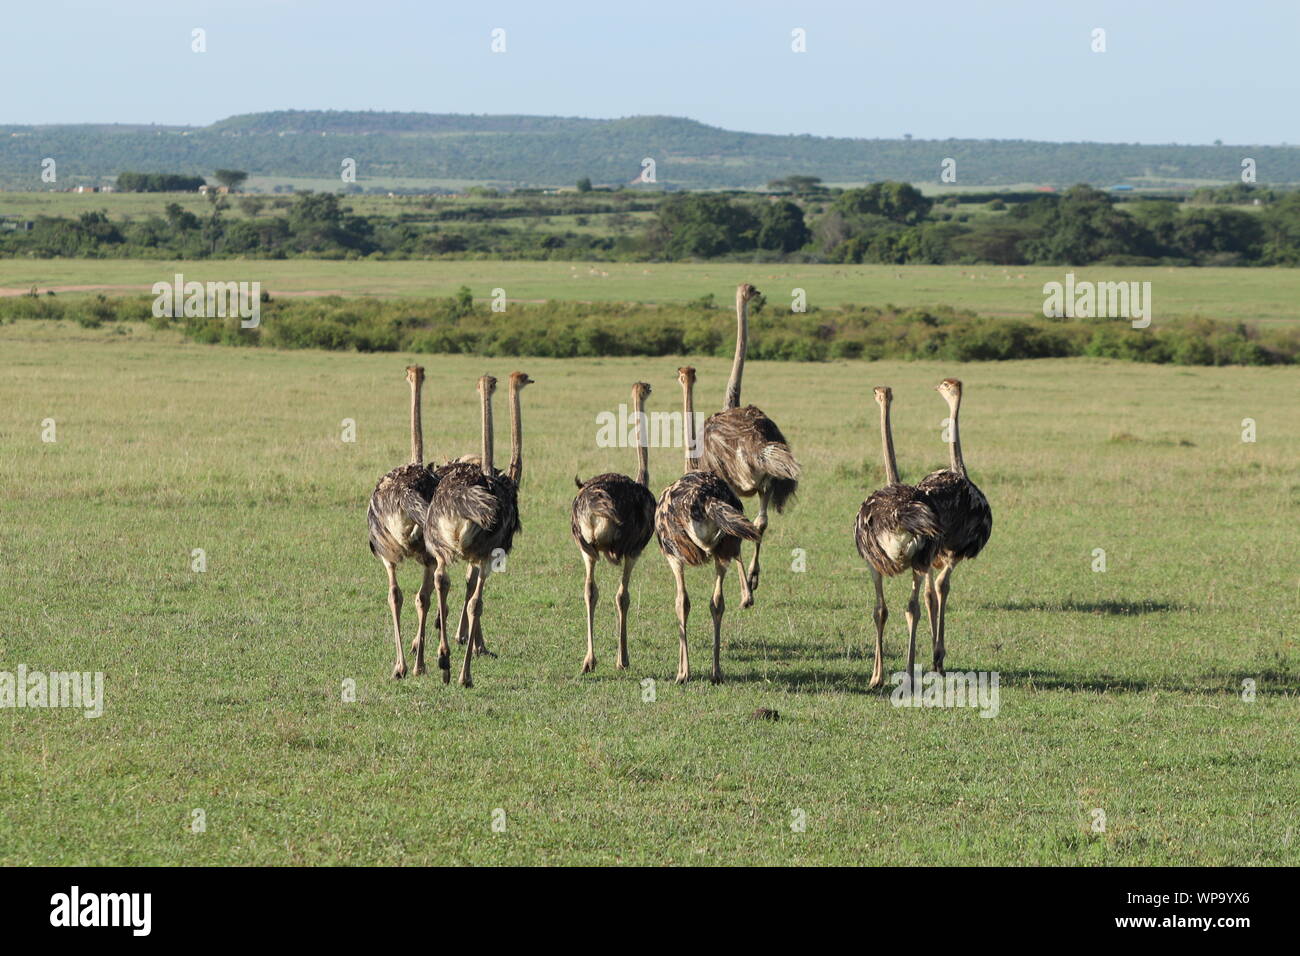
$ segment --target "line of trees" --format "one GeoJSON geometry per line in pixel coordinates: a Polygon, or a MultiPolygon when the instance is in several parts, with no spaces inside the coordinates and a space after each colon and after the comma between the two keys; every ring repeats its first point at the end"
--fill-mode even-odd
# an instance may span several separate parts
{"type": "Polygon", "coordinates": [[[203,176],[168,173],[123,172],[118,174],[115,187],[122,192],[195,192],[207,182],[203,176]]]}
{"type": "Polygon", "coordinates": [[[266,201],[251,196],[238,201],[245,218],[226,217],[229,199],[209,193],[210,212],[201,218],[170,202],[162,215],[122,222],[111,220],[105,212],[86,212],[75,218],[41,217],[31,230],[0,232],[0,255],[115,257],[302,257],[476,258],[634,261],[716,259],[849,263],[932,264],[1300,265],[1300,193],[1234,188],[1206,192],[1201,204],[1159,199],[1124,201],[1090,187],[988,200],[980,213],[965,212],[958,196],[933,201],[906,183],[884,182],[846,190],[827,190],[812,182],[791,182],[801,191],[778,194],[728,193],[613,194],[595,201],[591,192],[552,197],[481,196],[468,203],[437,203],[426,212],[366,216],[354,214],[337,193],[302,193],[272,200],[272,215],[262,215],[266,201]],[[541,228],[548,215],[574,215],[576,229],[541,228]],[[631,214],[650,210],[654,218],[638,221],[631,214]]]}
{"type": "Polygon", "coordinates": [[[959,212],[954,196],[939,206],[906,183],[886,182],[845,190],[831,199],[798,204],[785,199],[754,199],[714,194],[676,194],[664,200],[648,236],[648,252],[665,259],[712,258],[764,250],[800,254],[811,261],[902,264],[989,263],[1002,265],[1111,263],[1137,265],[1300,265],[1300,192],[1277,194],[1261,190],[1261,208],[1249,209],[1225,205],[1255,195],[1234,188],[1207,193],[1204,201],[1223,205],[1200,206],[1161,199],[1119,203],[1108,193],[1081,184],[1063,193],[1040,194],[1009,206],[998,198],[990,208],[1005,207],[1005,215],[972,216],[959,212]]]}

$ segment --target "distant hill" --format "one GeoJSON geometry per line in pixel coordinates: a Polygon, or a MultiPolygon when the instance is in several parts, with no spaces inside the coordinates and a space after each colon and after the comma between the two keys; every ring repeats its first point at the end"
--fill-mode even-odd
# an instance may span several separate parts
{"type": "Polygon", "coordinates": [[[1036,142],[1032,141],[856,139],[732,132],[677,117],[644,116],[610,120],[533,116],[492,116],[381,112],[285,111],[234,116],[205,127],[117,125],[0,126],[0,184],[7,188],[43,188],[39,178],[42,158],[56,158],[60,186],[107,180],[123,170],[209,174],[220,167],[243,169],[256,177],[337,179],[343,158],[356,159],[359,180],[465,180],[515,186],[571,185],[583,176],[598,184],[629,184],[639,174],[643,157],[654,158],[660,188],[753,188],[789,174],[813,175],[831,183],[888,180],[938,183],[941,161],[956,159],[958,186],[1001,186],[1030,183],[1062,186],[1084,181],[1102,187],[1124,182],[1201,183],[1238,181],[1242,157],[1256,160],[1260,184],[1300,184],[1300,148],[1291,146],[1198,146],[1036,142]]]}

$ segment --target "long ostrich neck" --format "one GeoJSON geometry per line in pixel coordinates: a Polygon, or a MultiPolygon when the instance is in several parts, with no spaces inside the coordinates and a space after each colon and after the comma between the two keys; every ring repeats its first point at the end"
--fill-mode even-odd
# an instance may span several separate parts
{"type": "Polygon", "coordinates": [[[490,477],[493,473],[493,425],[491,401],[491,395],[487,389],[482,389],[482,439],[481,462],[482,473],[490,477]]]}
{"type": "Polygon", "coordinates": [[[511,458],[508,470],[509,477],[518,485],[522,475],[522,447],[519,386],[512,382],[510,390],[511,408],[511,458]]]}
{"type": "Polygon", "coordinates": [[[887,483],[892,484],[899,482],[890,421],[890,402],[886,400],[881,402],[881,432],[887,483]]]}
{"type": "Polygon", "coordinates": [[[685,455],[685,471],[689,472],[695,469],[695,460],[692,455],[696,443],[694,430],[695,424],[693,406],[692,383],[684,380],[683,384],[684,402],[684,419],[683,428],[685,455]]]}
{"type": "Polygon", "coordinates": [[[741,384],[746,353],[748,325],[747,316],[748,305],[746,300],[738,296],[737,301],[737,337],[735,354],[730,378],[727,387],[724,408],[738,408],[740,403],[741,384]]]}
{"type": "Polygon", "coordinates": [[[949,446],[950,456],[950,470],[964,477],[967,475],[962,455],[959,432],[959,426],[960,396],[958,396],[950,403],[951,421],[951,441],[949,446]]]}
{"type": "Polygon", "coordinates": [[[423,449],[421,411],[421,383],[418,379],[412,381],[411,402],[411,460],[413,464],[419,465],[423,464],[423,449]]]}
{"type": "Polygon", "coordinates": [[[647,440],[641,395],[639,389],[633,391],[633,409],[636,426],[636,438],[638,467],[635,481],[645,487],[649,488],[648,455],[647,440]]]}

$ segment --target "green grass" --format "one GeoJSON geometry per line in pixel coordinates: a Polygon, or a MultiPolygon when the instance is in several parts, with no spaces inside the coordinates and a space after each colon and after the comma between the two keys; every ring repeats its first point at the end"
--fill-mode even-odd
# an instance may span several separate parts
{"type": "MultiPolygon", "coordinates": [[[[524,535],[486,594],[486,635],[500,659],[477,661],[472,691],[425,676],[394,683],[383,572],[366,547],[364,506],[377,478],[406,456],[404,356],[224,349],[181,344],[173,333],[25,322],[0,328],[0,669],[104,671],[107,705],[98,720],[65,710],[0,710],[0,864],[787,863],[1298,864],[1296,538],[1300,491],[1300,424],[1293,413],[1298,373],[1288,369],[1181,369],[1079,360],[972,365],[750,363],[744,392],[781,422],[806,470],[797,507],[772,519],[757,607],[741,612],[733,576],[724,628],[725,685],[672,685],[677,641],[669,572],[653,543],[633,578],[630,672],[612,670],[613,576],[602,567],[598,672],[577,676],[584,649],[580,562],[567,528],[573,475],[633,467],[630,450],[597,448],[595,414],[618,407],[636,377],[654,384],[651,410],[676,407],[675,359],[518,362],[538,381],[525,395],[524,535]],[[894,386],[896,442],[905,480],[944,463],[934,382],[951,373],[965,379],[964,451],[996,514],[987,552],[955,574],[948,639],[950,668],[1000,672],[1001,712],[900,709],[869,688],[870,580],[851,543],[852,515],[880,478],[871,384],[894,386]],[[1240,441],[1242,418],[1257,420],[1258,442],[1240,441]],[[40,442],[42,419],[56,419],[57,443],[40,442]],[[192,809],[206,810],[207,832],[189,832],[192,809]],[[1105,809],[1106,833],[1090,832],[1091,809],[1105,809]],[[208,571],[190,571],[192,548],[206,550],[208,571]],[[340,441],[342,419],[357,421],[357,442],[340,441]],[[778,722],[750,720],[757,706],[779,710],[778,722]],[[1107,550],[1107,572],[1092,572],[1093,548],[1107,550]],[[656,680],[657,702],[642,703],[642,679],[656,680]],[[1259,682],[1254,703],[1240,699],[1243,678],[1259,682]],[[794,548],[806,551],[807,572],[791,570],[794,548]],[[357,702],[341,702],[344,680],[356,681],[357,702]],[[789,828],[796,808],[806,813],[806,832],[789,828]],[[504,834],[490,827],[497,807],[507,814],[504,834]]],[[[498,360],[426,357],[426,449],[440,460],[475,447],[475,376],[518,367],[498,360]]],[[[709,574],[691,573],[693,668],[707,674],[709,574]]],[[[902,666],[904,584],[891,581],[887,668],[902,666]]],[[[728,362],[700,359],[699,407],[716,407],[728,362]]],[[[675,450],[651,450],[656,492],[680,473],[675,450]]],[[[407,625],[414,626],[415,571],[406,567],[407,625]]]]}
{"type": "Polygon", "coordinates": [[[843,303],[908,306],[949,305],[998,316],[1042,316],[1044,283],[1063,280],[1068,270],[1080,281],[1151,281],[1156,321],[1168,316],[1197,314],[1224,320],[1293,323],[1300,317],[1300,269],[1071,267],[817,265],[718,263],[619,263],[496,261],[376,261],[266,260],[182,261],[76,259],[40,260],[0,259],[0,289],[27,291],[30,287],[147,293],[156,281],[170,281],[178,270],[189,280],[256,280],[273,295],[320,293],[389,296],[446,296],[465,284],[480,298],[489,298],[493,288],[503,288],[509,299],[526,302],[548,299],[680,303],[713,293],[719,303],[730,303],[737,281],[752,280],[774,302],[788,302],[793,288],[805,288],[809,306],[831,306],[843,303]]]}

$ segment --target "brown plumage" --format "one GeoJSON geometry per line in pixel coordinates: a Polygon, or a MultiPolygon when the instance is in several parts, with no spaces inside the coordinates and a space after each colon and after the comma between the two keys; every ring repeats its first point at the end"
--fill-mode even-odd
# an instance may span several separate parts
{"type": "Polygon", "coordinates": [[[639,382],[633,385],[633,413],[636,426],[638,473],[635,479],[616,473],[606,473],[582,482],[575,478],[579,491],[573,502],[571,516],[571,531],[584,559],[585,571],[584,595],[587,613],[587,654],[582,667],[583,674],[592,671],[596,663],[594,651],[594,617],[598,594],[595,578],[596,560],[602,556],[612,563],[622,565],[621,583],[616,598],[618,613],[619,645],[615,666],[622,670],[628,666],[626,619],[629,601],[628,587],[633,568],[653,534],[655,501],[648,488],[648,439],[643,410],[645,398],[651,394],[650,384],[639,382]]]}
{"type": "Polygon", "coordinates": [[[400,628],[400,620],[403,597],[396,576],[396,568],[404,559],[412,558],[424,566],[424,578],[417,600],[418,626],[411,648],[416,658],[414,673],[424,673],[423,643],[433,581],[431,564],[424,547],[422,525],[429,501],[438,483],[438,475],[423,464],[423,452],[420,398],[424,374],[422,366],[408,366],[405,373],[411,388],[411,462],[394,469],[382,477],[371,495],[367,510],[370,549],[383,563],[388,577],[390,609],[393,621],[396,658],[392,674],[395,679],[404,677],[407,671],[400,628]]]}
{"type": "MultiPolygon", "coordinates": [[[[740,501],[725,481],[711,472],[694,470],[692,450],[695,446],[692,392],[695,376],[693,367],[679,368],[679,380],[683,386],[685,411],[685,474],[663,492],[655,513],[655,529],[659,544],[673,572],[677,591],[676,608],[679,625],[679,664],[676,683],[689,681],[689,661],[687,643],[687,626],[690,604],[685,585],[684,570],[686,566],[700,566],[712,559],[715,565],[715,585],[710,605],[714,628],[712,682],[722,683],[720,664],[720,629],[725,606],[722,584],[731,561],[739,557],[742,540],[759,541],[760,531],[744,515],[740,501]]],[[[742,606],[753,604],[747,578],[741,574],[742,606]]]]}
{"type": "Polygon", "coordinates": [[[737,322],[736,349],[723,410],[709,417],[703,427],[702,466],[725,480],[736,494],[743,497],[759,496],[759,506],[754,524],[760,534],[748,572],[747,586],[742,589],[742,607],[752,605],[752,593],[759,585],[761,540],[768,523],[767,513],[769,504],[781,513],[797,492],[800,469],[781,430],[764,412],[752,405],[740,407],[741,384],[747,348],[748,328],[748,302],[761,294],[754,286],[744,283],[738,286],[736,300],[737,322]]]}
{"type": "Polygon", "coordinates": [[[370,549],[377,558],[395,565],[408,558],[427,564],[428,557],[423,546],[421,526],[424,512],[438,480],[438,474],[423,464],[407,464],[395,468],[382,477],[371,495],[367,512],[370,549]]]}
{"type": "Polygon", "coordinates": [[[616,565],[626,558],[638,558],[654,533],[655,499],[645,486],[623,474],[605,473],[576,483],[580,490],[572,505],[571,531],[582,552],[605,558],[616,565]],[[609,522],[608,534],[594,533],[589,529],[602,521],[609,522]]]}
{"type": "Polygon", "coordinates": [[[886,577],[898,576],[909,569],[927,570],[940,529],[933,510],[913,486],[895,483],[873,492],[862,504],[855,522],[854,535],[858,553],[876,570],[886,577]]]}
{"type": "Polygon", "coordinates": [[[704,422],[703,467],[725,478],[737,493],[748,497],[770,488],[769,502],[780,514],[796,492],[801,469],[789,448],[787,440],[777,425],[760,409],[752,405],[716,412],[704,422]]]}
{"type": "Polygon", "coordinates": [[[969,479],[950,470],[941,470],[925,477],[918,486],[918,490],[932,507],[943,530],[932,565],[937,571],[948,564],[976,558],[981,552],[991,536],[992,520],[991,508],[981,490],[969,479]]]}
{"type": "Polygon", "coordinates": [[[935,512],[942,530],[926,586],[926,598],[934,651],[933,670],[944,673],[946,611],[951,576],[958,562],[979,556],[991,536],[992,522],[991,508],[982,491],[968,478],[960,443],[959,424],[962,384],[959,380],[948,378],[935,387],[949,406],[951,423],[949,447],[950,468],[930,473],[916,487],[935,512]]]}
{"type": "MultiPolygon", "coordinates": [[[[494,559],[510,552],[519,526],[516,485],[508,476],[493,469],[493,443],[491,397],[497,381],[486,374],[479,381],[483,427],[483,444],[480,467],[465,463],[454,463],[445,467],[430,501],[423,529],[426,548],[436,561],[435,584],[438,595],[438,623],[441,637],[439,665],[444,671],[444,681],[449,680],[449,661],[447,647],[447,595],[449,583],[447,568],[459,559],[478,567],[469,603],[468,628],[472,635],[479,626],[482,610],[482,593],[494,559]]],[[[463,686],[472,687],[471,663],[476,643],[469,639],[459,682],[463,686]]]]}
{"type": "Polygon", "coordinates": [[[893,577],[912,570],[912,590],[906,613],[909,630],[907,675],[913,674],[915,659],[915,635],[919,612],[918,595],[942,530],[933,510],[919,489],[899,482],[890,423],[892,392],[888,387],[876,387],[873,394],[880,408],[883,452],[887,485],[870,495],[862,504],[855,521],[854,536],[858,552],[870,567],[876,594],[876,601],[873,615],[876,631],[874,664],[870,686],[876,688],[883,682],[883,631],[888,616],[883,587],[883,577],[893,577]]]}

